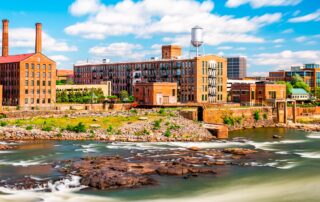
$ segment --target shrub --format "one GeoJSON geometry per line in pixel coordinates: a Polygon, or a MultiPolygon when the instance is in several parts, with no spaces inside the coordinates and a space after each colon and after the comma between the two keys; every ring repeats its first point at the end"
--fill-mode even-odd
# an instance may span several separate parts
{"type": "Polygon", "coordinates": [[[154,130],[158,130],[162,127],[161,126],[162,119],[158,119],[160,120],[155,120],[153,124],[153,128],[154,130]]]}
{"type": "Polygon", "coordinates": [[[171,130],[176,130],[181,128],[182,127],[178,125],[174,123],[175,124],[173,124],[168,128],[171,130]]]}
{"type": "Polygon", "coordinates": [[[130,112],[133,114],[137,114],[139,112],[135,109],[131,109],[130,112]]]}
{"type": "Polygon", "coordinates": [[[60,132],[57,134],[55,135],[59,138],[62,138],[62,133],[60,132]]]}
{"type": "Polygon", "coordinates": [[[26,130],[32,130],[34,128],[32,127],[34,126],[30,125],[26,127],[26,130]]]}
{"type": "Polygon", "coordinates": [[[16,110],[20,110],[22,108],[19,106],[20,105],[16,106],[16,110]]]}
{"type": "Polygon", "coordinates": [[[159,111],[160,116],[161,115],[165,115],[165,109],[163,108],[162,107],[159,111]]]}
{"type": "Polygon", "coordinates": [[[170,137],[172,135],[170,129],[167,129],[164,134],[165,137],[170,137]]]}
{"type": "Polygon", "coordinates": [[[81,122],[80,121],[77,125],[73,126],[71,125],[67,125],[67,126],[66,130],[71,131],[78,133],[82,132],[86,132],[86,128],[84,124],[81,122]]]}
{"type": "Polygon", "coordinates": [[[223,120],[224,124],[233,126],[233,125],[237,124],[241,124],[243,119],[242,115],[241,117],[237,117],[225,116],[224,118],[223,116],[223,120]]]}
{"type": "Polygon", "coordinates": [[[7,118],[6,114],[0,114],[0,119],[7,118]]]}
{"type": "Polygon", "coordinates": [[[7,126],[9,124],[7,122],[1,121],[0,124],[1,127],[7,126]]]}
{"type": "Polygon", "coordinates": [[[264,113],[263,116],[264,119],[266,120],[268,117],[267,113],[264,113]]]}
{"type": "Polygon", "coordinates": [[[113,131],[113,127],[111,125],[107,128],[107,132],[110,133],[113,131]]]}
{"type": "Polygon", "coordinates": [[[20,119],[19,119],[15,121],[15,125],[20,126],[22,125],[22,123],[20,119]]]}
{"type": "Polygon", "coordinates": [[[254,112],[253,117],[254,115],[254,120],[256,121],[260,120],[260,112],[258,110],[254,112]]]}
{"type": "Polygon", "coordinates": [[[42,127],[42,131],[44,131],[48,132],[52,131],[52,127],[47,125],[45,125],[42,127]]]}
{"type": "Polygon", "coordinates": [[[135,132],[134,135],[137,136],[149,135],[150,133],[145,127],[143,130],[135,132]]]}

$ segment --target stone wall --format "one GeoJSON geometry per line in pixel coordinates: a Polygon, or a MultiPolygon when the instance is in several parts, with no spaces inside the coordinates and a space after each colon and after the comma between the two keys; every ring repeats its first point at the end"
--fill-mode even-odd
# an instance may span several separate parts
{"type": "Polygon", "coordinates": [[[261,127],[265,127],[270,126],[274,124],[274,121],[272,111],[272,107],[240,107],[238,108],[210,108],[204,109],[203,114],[203,119],[205,123],[214,124],[224,124],[224,117],[230,117],[238,120],[239,121],[233,124],[235,125],[229,125],[229,129],[232,130],[244,128],[261,127]],[[254,118],[254,114],[257,110],[259,113],[259,120],[255,120],[254,118]]]}
{"type": "MultiPolygon", "coordinates": [[[[314,107],[297,107],[297,117],[302,116],[319,115],[320,115],[320,107],[318,106],[314,107]]],[[[290,119],[292,119],[292,107],[288,107],[287,110],[289,120],[290,119]]]]}

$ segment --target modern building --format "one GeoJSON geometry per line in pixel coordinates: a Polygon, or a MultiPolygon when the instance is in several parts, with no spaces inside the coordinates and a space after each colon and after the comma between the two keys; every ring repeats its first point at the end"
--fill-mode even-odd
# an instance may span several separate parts
{"type": "Polygon", "coordinates": [[[134,85],[134,89],[133,94],[134,97],[136,102],[140,105],[164,105],[177,104],[177,83],[163,82],[155,82],[151,83],[138,83],[134,85]]]}
{"type": "Polygon", "coordinates": [[[58,70],[57,68],[56,73],[56,79],[57,83],[58,81],[62,84],[73,83],[73,80],[74,74],[73,70],[58,70]]]}
{"type": "Polygon", "coordinates": [[[185,59],[181,58],[181,52],[171,50],[173,49],[177,50],[179,48],[172,46],[164,46],[162,49],[163,55],[161,60],[151,60],[136,62],[124,62],[110,63],[104,62],[97,64],[80,64],[74,65],[75,84],[98,84],[103,81],[112,81],[112,94],[118,95],[123,90],[127,90],[129,94],[133,94],[133,88],[134,84],[141,83],[166,82],[173,82],[178,84],[178,90],[177,94],[179,102],[184,102],[213,103],[218,102],[222,103],[227,101],[227,61],[225,58],[213,55],[208,55],[185,59]]]}
{"type": "Polygon", "coordinates": [[[247,59],[244,57],[228,57],[227,60],[227,75],[228,79],[239,79],[243,78],[247,76],[247,59]]]}
{"type": "Polygon", "coordinates": [[[298,101],[309,101],[311,98],[310,94],[303,89],[301,88],[293,88],[292,90],[292,94],[290,96],[291,99],[298,101]]]}
{"type": "Polygon", "coordinates": [[[291,81],[293,76],[296,74],[300,76],[304,81],[307,84],[311,87],[311,90],[315,90],[318,87],[320,87],[320,65],[318,64],[306,64],[303,66],[295,66],[291,67],[291,69],[287,71],[283,70],[273,72],[269,72],[269,76],[267,79],[270,81],[291,81]]]}
{"type": "Polygon", "coordinates": [[[56,95],[56,90],[55,86],[56,80],[56,63],[43,54],[42,53],[42,25],[39,23],[36,24],[36,33],[35,52],[31,53],[15,55],[9,55],[9,20],[3,20],[2,41],[2,55],[0,58],[0,83],[3,87],[3,95],[2,104],[8,106],[47,106],[55,103],[56,95]]]}
{"type": "Polygon", "coordinates": [[[259,83],[251,84],[233,84],[231,90],[231,94],[232,102],[239,103],[243,105],[249,106],[260,105],[270,105],[275,102],[274,101],[278,99],[279,100],[286,99],[286,85],[284,84],[277,84],[262,82],[257,82],[259,83]]]}
{"type": "Polygon", "coordinates": [[[101,89],[105,97],[113,95],[111,93],[111,83],[110,81],[106,81],[101,84],[85,85],[56,85],[56,90],[57,92],[65,90],[68,91],[75,91],[73,92],[89,90],[94,89],[101,89]]]}

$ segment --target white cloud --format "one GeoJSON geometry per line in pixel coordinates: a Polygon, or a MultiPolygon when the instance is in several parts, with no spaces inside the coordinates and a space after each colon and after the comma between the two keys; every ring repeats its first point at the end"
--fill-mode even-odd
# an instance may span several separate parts
{"type": "Polygon", "coordinates": [[[78,0],[72,4],[69,8],[69,12],[73,15],[76,16],[80,16],[96,12],[99,9],[100,5],[100,1],[98,0],[78,0]]]}
{"type": "MultiPolygon", "coordinates": [[[[175,42],[179,44],[188,45],[190,42],[190,31],[193,26],[198,25],[202,26],[205,31],[204,38],[207,45],[215,45],[227,42],[260,43],[265,39],[255,36],[255,33],[262,27],[279,21],[282,17],[282,13],[266,14],[261,16],[237,18],[233,16],[222,16],[212,13],[214,6],[213,0],[207,0],[200,2],[193,0],[143,0],[139,1],[127,0],[123,0],[114,5],[99,3],[97,11],[91,12],[85,21],[74,24],[65,28],[65,32],[70,35],[77,35],[85,38],[98,39],[103,39],[110,36],[122,36],[132,34],[138,37],[151,37],[155,35],[164,35],[163,41],[168,42],[175,42]],[[172,37],[173,33],[177,37],[172,37]]],[[[78,4],[78,0],[70,8],[78,4]]],[[[91,2],[96,5],[96,0],[91,2]]]]}
{"type": "Polygon", "coordinates": [[[228,0],[226,4],[227,7],[230,7],[235,8],[233,7],[238,7],[245,4],[249,4],[254,8],[258,8],[268,6],[293,6],[298,4],[303,0],[228,0]]]}
{"type": "Polygon", "coordinates": [[[271,42],[275,43],[282,43],[286,40],[282,39],[276,39],[271,42]]]}
{"type": "Polygon", "coordinates": [[[59,62],[63,62],[71,60],[67,57],[63,55],[51,55],[53,56],[48,56],[49,58],[57,62],[58,61],[59,62]]]}
{"type": "Polygon", "coordinates": [[[230,46],[222,46],[220,47],[216,48],[219,50],[230,50],[234,48],[230,46]]]}
{"type": "Polygon", "coordinates": [[[304,42],[308,40],[308,38],[304,36],[300,36],[302,37],[298,37],[294,39],[296,42],[304,42]]]}
{"type": "Polygon", "coordinates": [[[287,34],[294,33],[294,31],[291,27],[290,29],[287,29],[281,32],[284,34],[287,34]]]}
{"type": "MultiPolygon", "coordinates": [[[[34,48],[35,46],[35,30],[31,28],[14,28],[9,30],[9,45],[10,47],[23,48],[34,48]]],[[[75,46],[69,46],[66,42],[58,40],[54,38],[45,32],[43,32],[42,35],[42,40],[43,50],[48,51],[64,52],[73,51],[77,51],[77,47],[75,46]]]]}
{"type": "Polygon", "coordinates": [[[315,12],[307,15],[302,16],[289,19],[289,22],[296,23],[306,22],[313,21],[320,21],[320,9],[315,12]]]}
{"type": "Polygon", "coordinates": [[[138,44],[132,44],[124,42],[119,42],[121,43],[113,43],[108,46],[98,46],[92,47],[89,51],[89,53],[93,54],[94,56],[105,57],[112,57],[131,58],[140,58],[144,56],[139,53],[139,49],[140,51],[142,48],[142,46],[138,44]]]}
{"type": "Polygon", "coordinates": [[[265,53],[254,55],[252,58],[252,62],[254,65],[267,66],[271,66],[275,68],[275,69],[282,68],[288,68],[294,65],[301,65],[307,63],[320,63],[320,51],[313,50],[297,51],[286,50],[278,53],[265,53]]]}

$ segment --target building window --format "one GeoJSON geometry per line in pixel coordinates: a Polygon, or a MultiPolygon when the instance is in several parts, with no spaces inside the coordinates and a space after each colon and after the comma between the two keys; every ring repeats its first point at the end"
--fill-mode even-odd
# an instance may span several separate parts
{"type": "Polygon", "coordinates": [[[29,76],[29,72],[26,71],[25,73],[25,77],[28,78],[29,76]]]}
{"type": "Polygon", "coordinates": [[[51,81],[48,81],[48,86],[51,86],[51,81]]]}
{"type": "Polygon", "coordinates": [[[45,104],[45,99],[42,99],[42,103],[45,104]]]}
{"type": "Polygon", "coordinates": [[[28,80],[25,80],[25,86],[28,86],[28,80]]]}
{"type": "Polygon", "coordinates": [[[41,69],[46,70],[46,64],[43,64],[42,66],[43,68],[41,69]]]}
{"type": "Polygon", "coordinates": [[[48,92],[48,94],[51,94],[51,89],[49,89],[48,92]]]}
{"type": "Polygon", "coordinates": [[[40,72],[37,72],[37,78],[40,78],[40,72]]]}
{"type": "Polygon", "coordinates": [[[31,104],[34,104],[34,98],[31,98],[31,104]]]}
{"type": "Polygon", "coordinates": [[[34,86],[34,80],[31,80],[31,86],[34,86]]]}
{"type": "Polygon", "coordinates": [[[34,64],[32,63],[31,65],[31,69],[34,70],[34,64]]]}
{"type": "Polygon", "coordinates": [[[27,69],[29,69],[29,64],[27,62],[25,65],[26,70],[27,69]]]}
{"type": "Polygon", "coordinates": [[[175,89],[173,89],[172,92],[172,96],[175,96],[176,92],[175,94],[175,89]]]}
{"type": "Polygon", "coordinates": [[[47,73],[43,72],[43,78],[46,78],[46,74],[47,73]]]}
{"type": "Polygon", "coordinates": [[[52,66],[50,63],[48,66],[48,70],[50,71],[52,66]]]}
{"type": "Polygon", "coordinates": [[[38,88],[37,90],[37,94],[40,94],[40,90],[38,88]]]}
{"type": "Polygon", "coordinates": [[[37,64],[37,70],[40,70],[40,64],[37,64]]]}
{"type": "Polygon", "coordinates": [[[28,89],[25,89],[25,93],[27,96],[28,92],[28,89]]]}
{"type": "Polygon", "coordinates": [[[255,91],[251,91],[251,99],[255,99],[255,91]]]}
{"type": "Polygon", "coordinates": [[[48,73],[48,78],[51,78],[51,72],[48,73]]]}
{"type": "Polygon", "coordinates": [[[28,98],[25,98],[25,104],[28,104],[28,98]]]}
{"type": "Polygon", "coordinates": [[[37,100],[37,104],[40,104],[40,99],[38,98],[37,100]]]}
{"type": "Polygon", "coordinates": [[[51,103],[51,99],[49,97],[48,102],[49,105],[51,103]]]}
{"type": "Polygon", "coordinates": [[[46,90],[44,88],[43,90],[43,94],[46,94],[46,90]]]}
{"type": "Polygon", "coordinates": [[[42,85],[45,86],[46,84],[45,80],[44,82],[43,80],[42,85]]]}

